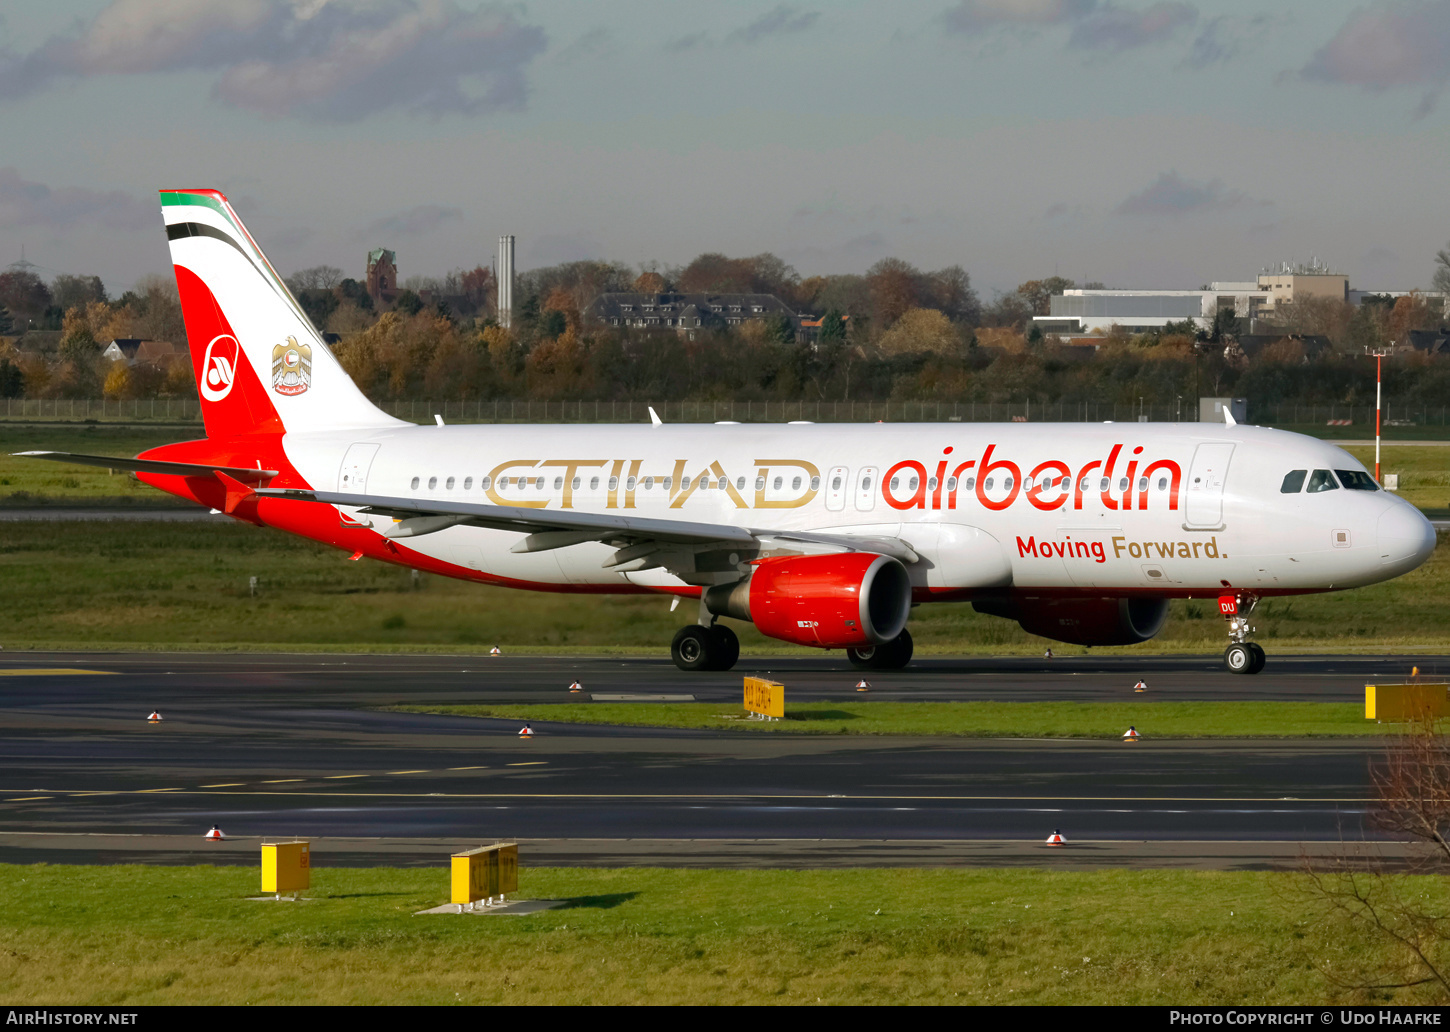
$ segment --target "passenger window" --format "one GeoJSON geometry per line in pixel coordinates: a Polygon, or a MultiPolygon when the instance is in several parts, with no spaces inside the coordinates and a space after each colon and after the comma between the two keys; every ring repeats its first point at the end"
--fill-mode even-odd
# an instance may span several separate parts
{"type": "Polygon", "coordinates": [[[755,489],[762,492],[765,488],[765,478],[762,476],[757,476],[755,483],[755,489]]]}
{"type": "Polygon", "coordinates": [[[618,476],[611,476],[608,481],[608,489],[611,491],[617,490],[618,486],[618,476]]]}
{"type": "Polygon", "coordinates": [[[742,476],[737,478],[736,485],[737,490],[744,490],[746,485],[746,478],[742,476]]]}
{"type": "Polygon", "coordinates": [[[813,476],[810,482],[811,490],[814,491],[818,490],[820,485],[820,478],[817,476],[813,476]]]}
{"type": "Polygon", "coordinates": [[[1281,485],[1281,493],[1290,494],[1298,493],[1302,490],[1307,474],[1307,470],[1294,470],[1286,474],[1281,485]]]}
{"type": "Polygon", "coordinates": [[[590,490],[597,490],[599,486],[600,481],[599,477],[596,476],[591,478],[590,483],[590,490]]]}
{"type": "Polygon", "coordinates": [[[798,476],[793,478],[792,483],[792,490],[799,490],[801,486],[802,481],[801,477],[798,476]]]}
{"type": "Polygon", "coordinates": [[[465,477],[463,484],[463,489],[466,491],[471,490],[473,481],[471,477],[465,477]]]}
{"type": "Polygon", "coordinates": [[[646,477],[644,481],[644,489],[648,491],[654,488],[655,481],[653,477],[646,477]]]}
{"type": "Polygon", "coordinates": [[[562,489],[563,483],[563,477],[556,477],[554,483],[554,489],[557,490],[562,489]]]}
{"type": "Polygon", "coordinates": [[[488,490],[491,483],[491,478],[486,476],[480,479],[479,484],[481,490],[488,490]]]}
{"type": "Polygon", "coordinates": [[[445,486],[447,490],[452,490],[455,482],[455,478],[450,476],[446,481],[445,486]]]}
{"type": "Polygon", "coordinates": [[[774,478],[773,484],[775,490],[780,490],[782,486],[783,482],[783,478],[779,476],[774,478]]]}
{"type": "Polygon", "coordinates": [[[1335,480],[1332,473],[1326,469],[1315,469],[1309,478],[1308,493],[1318,493],[1338,489],[1339,485],[1335,480]]]}
{"type": "Polygon", "coordinates": [[[431,492],[431,490],[435,490],[437,485],[437,477],[430,477],[428,483],[428,488],[431,492]]]}
{"type": "Polygon", "coordinates": [[[576,490],[580,489],[581,483],[581,478],[576,477],[572,479],[571,485],[571,489],[576,490]]]}
{"type": "Polygon", "coordinates": [[[626,491],[635,491],[637,482],[636,478],[631,476],[626,480],[626,491]]]}
{"type": "Polygon", "coordinates": [[[412,490],[416,490],[419,488],[420,480],[417,476],[411,479],[411,484],[410,486],[412,490]]]}
{"type": "Polygon", "coordinates": [[[1366,472],[1351,470],[1334,470],[1345,489],[1356,490],[1373,491],[1378,490],[1378,486],[1370,475],[1366,472]]]}

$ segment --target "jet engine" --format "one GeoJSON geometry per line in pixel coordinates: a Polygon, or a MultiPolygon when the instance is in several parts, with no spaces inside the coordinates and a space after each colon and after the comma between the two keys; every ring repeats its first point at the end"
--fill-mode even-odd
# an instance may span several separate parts
{"type": "Polygon", "coordinates": [[[1163,598],[1099,598],[1051,599],[1021,598],[977,600],[972,605],[979,612],[1016,620],[1022,628],[1030,633],[1063,642],[1091,646],[1122,645],[1136,644],[1153,638],[1162,628],[1168,616],[1168,600],[1163,598]]]}
{"type": "Polygon", "coordinates": [[[908,617],[913,592],[906,568],[895,558],[872,553],[855,552],[834,554],[756,559],[748,579],[728,585],[720,585],[707,589],[703,598],[710,612],[751,621],[763,634],[797,644],[827,648],[866,647],[890,642],[901,634],[908,617]]]}

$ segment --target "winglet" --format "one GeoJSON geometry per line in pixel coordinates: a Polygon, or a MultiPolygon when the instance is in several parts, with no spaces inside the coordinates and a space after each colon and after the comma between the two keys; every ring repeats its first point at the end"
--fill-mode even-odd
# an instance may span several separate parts
{"type": "Polygon", "coordinates": [[[662,421],[652,406],[648,406],[648,410],[651,420],[653,426],[662,426],[662,421]]]}
{"type": "Polygon", "coordinates": [[[1228,426],[1236,426],[1237,423],[1232,414],[1230,406],[1227,404],[1223,406],[1224,423],[1228,426]]]}

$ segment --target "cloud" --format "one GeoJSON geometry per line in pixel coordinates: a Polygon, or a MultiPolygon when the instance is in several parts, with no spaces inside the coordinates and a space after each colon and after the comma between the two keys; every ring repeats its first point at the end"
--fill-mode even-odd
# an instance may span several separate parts
{"type": "Polygon", "coordinates": [[[977,33],[1004,26],[1027,26],[1064,24],[1078,20],[1092,13],[1098,6],[1097,0],[962,0],[959,4],[942,15],[943,22],[949,31],[965,33],[977,33]]]}
{"type": "Polygon", "coordinates": [[[750,45],[774,36],[803,32],[811,28],[819,19],[820,13],[816,11],[802,11],[788,4],[781,4],[729,35],[729,41],[750,45]]]}
{"type": "Polygon", "coordinates": [[[526,67],[546,46],[543,29],[522,23],[514,8],[492,5],[465,11],[452,0],[227,0],[114,0],[97,15],[24,55],[0,50],[0,99],[24,96],[59,81],[109,76],[199,72],[213,76],[212,96],[225,104],[275,117],[295,116],[327,121],[349,121],[390,107],[431,116],[521,108],[528,94],[526,67]]]}
{"type": "Polygon", "coordinates": [[[670,40],[665,45],[666,52],[677,53],[693,51],[709,45],[709,33],[705,31],[699,31],[670,40]]]}
{"type": "Polygon", "coordinates": [[[362,231],[362,235],[370,238],[381,237],[391,238],[423,235],[431,232],[446,224],[463,221],[462,209],[429,204],[415,206],[402,212],[380,218],[366,225],[362,231]]]}
{"type": "Polygon", "coordinates": [[[84,224],[98,224],[110,229],[133,230],[158,227],[160,223],[159,201],[145,202],[119,191],[99,192],[79,187],[52,188],[41,183],[23,179],[14,167],[0,168],[0,227],[17,228],[34,226],[58,229],[84,224]]]}
{"type": "Polygon", "coordinates": [[[1450,0],[1380,0],[1354,13],[1329,42],[1317,51],[1301,71],[1303,78],[1341,85],[1354,85],[1374,93],[1398,87],[1419,87],[1427,91],[1421,103],[1421,113],[1427,112],[1450,77],[1450,0]]]}
{"type": "Polygon", "coordinates": [[[1130,196],[1115,209],[1116,214],[1128,216],[1163,216],[1174,217],[1226,210],[1244,205],[1257,203],[1239,191],[1227,189],[1219,178],[1204,182],[1183,178],[1176,170],[1161,173],[1154,182],[1144,189],[1130,196]]]}
{"type": "Polygon", "coordinates": [[[570,44],[559,51],[558,58],[566,64],[581,60],[596,59],[610,56],[615,49],[615,35],[608,27],[600,25],[588,30],[570,44]]]}
{"type": "Polygon", "coordinates": [[[1106,5],[1077,22],[1069,38],[1068,47],[1080,49],[1124,51],[1167,40],[1180,28],[1197,20],[1197,10],[1189,3],[1164,1],[1142,9],[1132,10],[1106,5]]]}

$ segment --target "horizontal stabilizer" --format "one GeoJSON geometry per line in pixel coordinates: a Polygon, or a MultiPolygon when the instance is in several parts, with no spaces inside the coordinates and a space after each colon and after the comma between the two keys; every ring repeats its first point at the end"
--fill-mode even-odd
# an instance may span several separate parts
{"type": "Polygon", "coordinates": [[[166,475],[212,477],[219,472],[243,483],[255,483],[272,479],[279,475],[280,471],[219,466],[211,465],[49,451],[29,451],[12,454],[22,457],[28,457],[135,472],[143,472],[166,475]]]}

